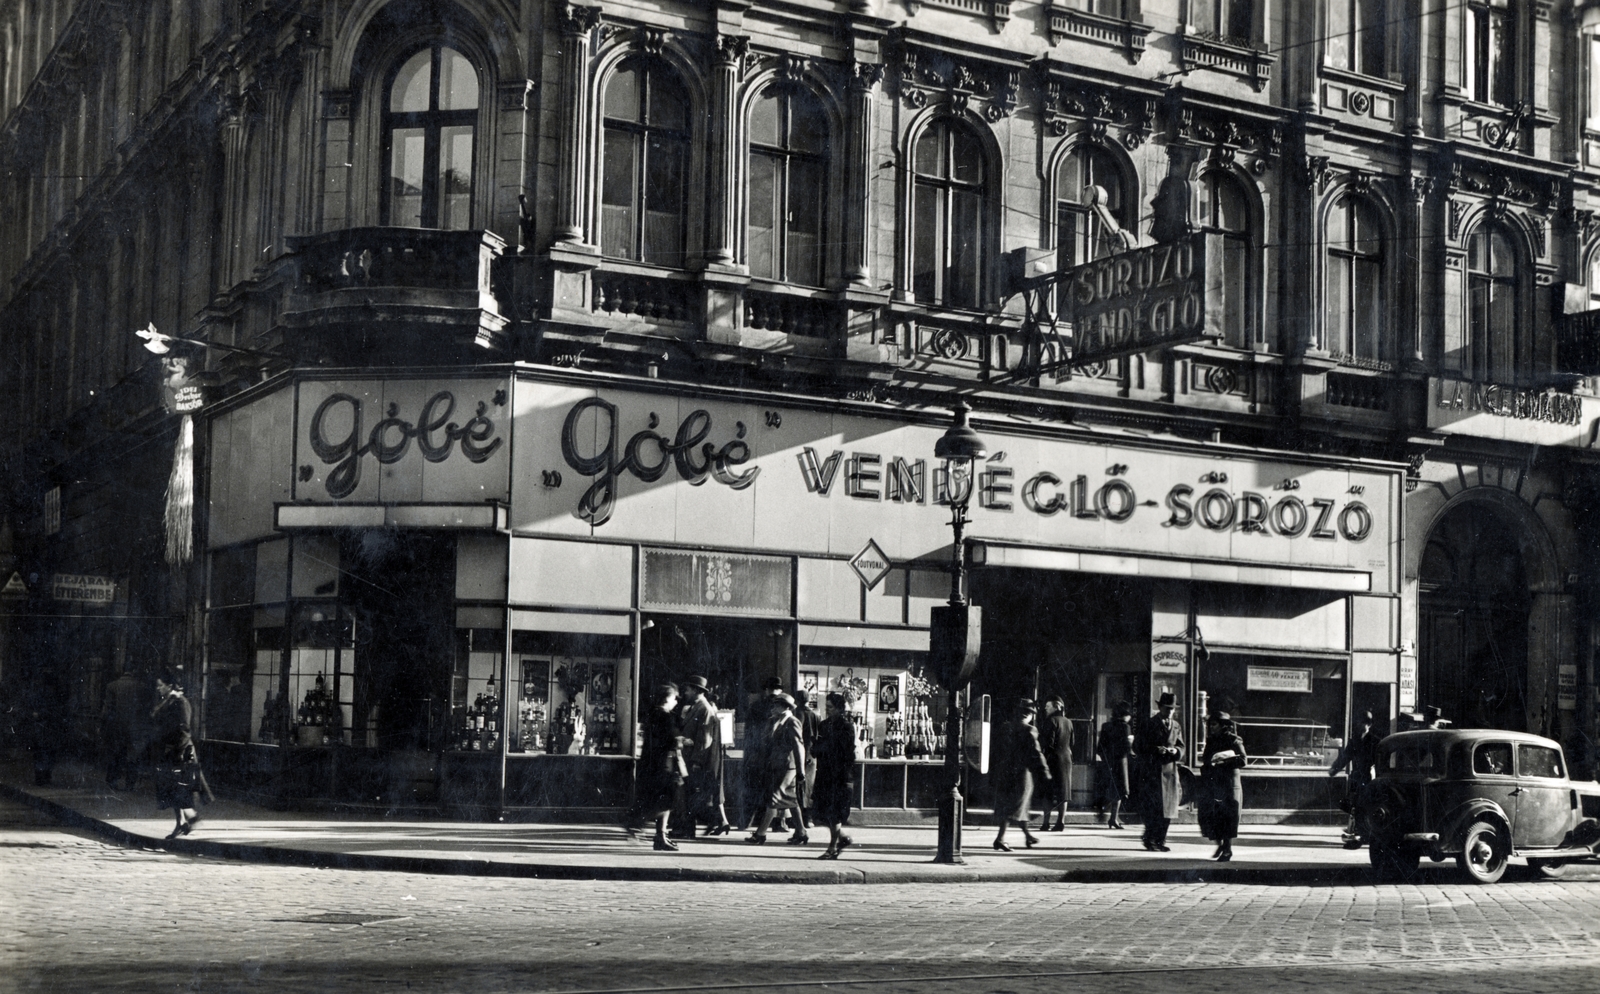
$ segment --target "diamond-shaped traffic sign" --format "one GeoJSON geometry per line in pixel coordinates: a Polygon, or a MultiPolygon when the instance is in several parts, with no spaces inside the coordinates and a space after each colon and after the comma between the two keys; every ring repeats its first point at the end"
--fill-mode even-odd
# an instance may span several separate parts
{"type": "Polygon", "coordinates": [[[869,539],[868,544],[849,561],[849,565],[861,580],[868,590],[873,589],[891,571],[891,565],[887,556],[874,540],[869,539]]]}

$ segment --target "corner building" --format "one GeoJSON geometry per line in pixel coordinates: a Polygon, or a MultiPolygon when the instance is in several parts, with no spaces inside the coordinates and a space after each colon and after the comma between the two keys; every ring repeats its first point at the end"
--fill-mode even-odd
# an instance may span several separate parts
{"type": "MultiPolygon", "coordinates": [[[[628,803],[639,712],[657,682],[707,675],[737,750],[762,681],[850,693],[865,745],[859,803],[875,819],[917,818],[936,804],[941,696],[921,678],[930,608],[948,597],[950,479],[932,451],[959,396],[987,444],[963,549],[985,625],[976,695],[1064,697],[1082,764],[1113,704],[1176,692],[1194,746],[1207,704],[1230,704],[1250,752],[1245,807],[1265,819],[1332,811],[1338,788],[1324,773],[1356,714],[1439,704],[1451,720],[1552,734],[1586,764],[1594,736],[1593,597],[1596,245],[1590,65],[1600,6],[1563,3],[1250,2],[545,4],[501,2],[155,3],[145,12],[90,1],[2,5],[4,108],[7,387],[23,414],[8,427],[5,562],[27,588],[4,602],[0,679],[65,699],[85,740],[108,672],[178,664],[201,699],[207,762],[231,788],[296,804],[427,806],[529,817],[587,816],[628,803]],[[1021,252],[1069,269],[1149,241],[1160,189],[1204,245],[1203,331],[1188,342],[1067,366],[1030,324],[1012,277],[1021,252]],[[203,341],[213,389],[195,421],[196,556],[163,561],[162,489],[180,426],[160,410],[160,365],[131,336],[144,326],[203,341]]],[[[1075,775],[1074,805],[1094,802],[1088,766],[1075,775]]]]}

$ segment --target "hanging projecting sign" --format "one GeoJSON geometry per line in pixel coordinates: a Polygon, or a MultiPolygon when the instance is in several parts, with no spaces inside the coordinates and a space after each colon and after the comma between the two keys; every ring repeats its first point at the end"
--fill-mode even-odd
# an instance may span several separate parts
{"type": "Polygon", "coordinates": [[[1198,341],[1206,336],[1205,234],[1199,232],[1182,240],[1129,250],[1081,265],[1064,274],[1058,286],[1062,317],[1073,322],[1072,364],[1077,365],[1198,341]]]}
{"type": "Polygon", "coordinates": [[[109,605],[116,600],[117,581],[108,577],[65,574],[53,574],[50,579],[51,598],[59,602],[71,602],[89,605],[109,605]]]}
{"type": "Polygon", "coordinates": [[[1313,669],[1308,668],[1293,668],[1248,666],[1246,690],[1251,691],[1313,693],[1312,680],[1313,669]]]}
{"type": "Polygon", "coordinates": [[[892,570],[888,558],[874,540],[869,540],[866,546],[849,561],[849,565],[870,592],[892,570]]]}
{"type": "Polygon", "coordinates": [[[1592,445],[1600,407],[1594,399],[1565,393],[1443,378],[1430,378],[1427,427],[1444,434],[1458,434],[1540,445],[1592,445]]]}
{"type": "MultiPolygon", "coordinates": [[[[759,551],[855,561],[865,583],[887,564],[949,561],[951,478],[932,451],[947,425],[933,418],[914,424],[894,411],[780,408],[760,397],[685,395],[547,383],[528,378],[516,383],[511,523],[518,534],[601,538],[611,541],[759,551]]],[[[1242,582],[1275,583],[1282,579],[1251,579],[1250,566],[1344,572],[1341,589],[1393,591],[1402,468],[1122,435],[1058,430],[997,421],[978,425],[991,454],[972,469],[970,537],[975,541],[1223,564],[1242,582]]],[[[1316,587],[1315,575],[1294,581],[1316,587]]]]}
{"type": "Polygon", "coordinates": [[[1185,673],[1188,668],[1188,655],[1186,645],[1166,643],[1153,643],[1152,648],[1151,666],[1153,671],[1169,673],[1185,673]]]}

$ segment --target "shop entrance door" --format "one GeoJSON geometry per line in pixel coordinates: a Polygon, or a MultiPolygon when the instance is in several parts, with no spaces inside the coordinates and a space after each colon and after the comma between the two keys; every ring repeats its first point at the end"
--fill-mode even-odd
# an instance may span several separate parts
{"type": "Polygon", "coordinates": [[[1530,597],[1522,556],[1514,536],[1514,525],[1483,504],[1463,504],[1440,521],[1427,541],[1420,568],[1419,705],[1435,705],[1454,726],[1525,730],[1530,597]]]}

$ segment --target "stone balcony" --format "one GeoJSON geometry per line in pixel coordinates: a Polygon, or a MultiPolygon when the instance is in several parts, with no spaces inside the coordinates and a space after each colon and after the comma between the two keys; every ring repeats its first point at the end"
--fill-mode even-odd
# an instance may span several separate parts
{"type": "Polygon", "coordinates": [[[505,241],[491,231],[377,227],[339,230],[291,239],[293,271],[282,324],[285,348],[299,356],[349,363],[442,361],[461,358],[483,350],[502,351],[509,343],[509,317],[502,306],[498,261],[505,255],[505,241]]]}

